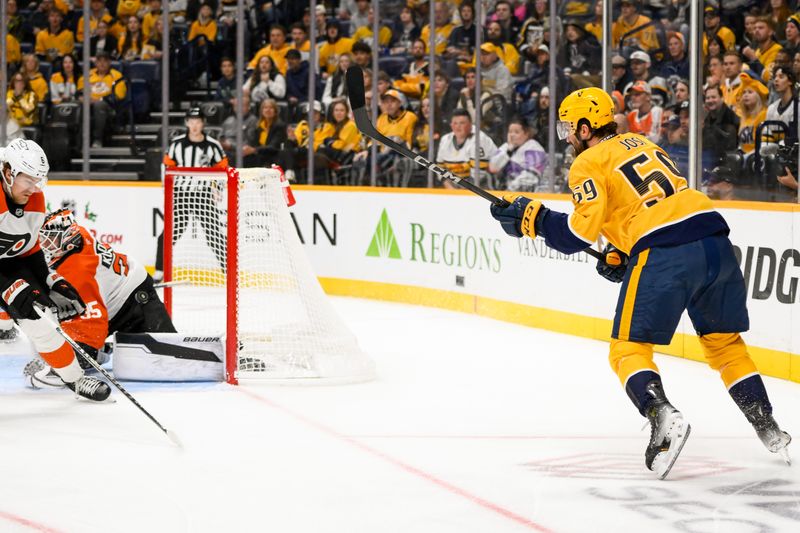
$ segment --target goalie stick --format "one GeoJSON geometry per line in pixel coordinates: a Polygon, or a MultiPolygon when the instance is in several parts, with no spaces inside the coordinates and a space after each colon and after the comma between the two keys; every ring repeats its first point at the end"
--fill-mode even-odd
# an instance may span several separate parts
{"type": "Polygon", "coordinates": [[[144,414],[179,448],[183,448],[181,441],[175,433],[167,429],[152,415],[113,377],[104,369],[90,356],[85,351],[80,345],[69,336],[51,316],[46,313],[46,308],[38,304],[34,304],[34,308],[36,312],[40,317],[51,325],[80,356],[107,379],[129,400],[144,414]]]}
{"type": "MultiPolygon", "coordinates": [[[[432,172],[441,179],[446,179],[457,185],[470,191],[500,207],[508,205],[507,201],[494,195],[482,188],[462,178],[456,176],[446,169],[409,150],[404,144],[398,143],[383,135],[376,129],[370,120],[366,106],[365,92],[362,69],[357,66],[351,66],[346,72],[346,79],[348,96],[356,125],[363,134],[388,147],[432,172]]],[[[590,247],[583,250],[587,254],[599,260],[604,261],[603,255],[590,247]]]]}

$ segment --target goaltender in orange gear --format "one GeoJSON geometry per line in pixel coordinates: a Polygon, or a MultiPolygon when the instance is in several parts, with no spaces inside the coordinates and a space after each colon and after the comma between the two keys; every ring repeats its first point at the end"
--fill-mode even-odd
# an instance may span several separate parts
{"type": "Polygon", "coordinates": [[[772,415],[772,408],[762,379],[739,333],[749,329],[745,284],[728,237],[729,226],[704,194],[688,187],[687,181],[663,149],[639,134],[617,134],[612,98],[600,88],[583,88],[568,95],[559,107],[558,136],[569,143],[577,155],[569,171],[568,182],[575,210],[569,215],[548,209],[538,200],[506,194],[507,206],[492,205],[491,212],[508,234],[518,238],[542,236],[547,245],[569,255],[592,245],[601,235],[610,242],[597,269],[604,277],[621,283],[611,335],[610,364],[635,406],[651,423],[651,438],[645,453],[645,465],[663,479],[669,472],[690,433],[690,425],[666,398],[659,370],[653,360],[653,345],[670,343],[684,310],[688,311],[709,366],[718,371],[727,390],[770,452],[780,453],[788,463],[789,435],[779,428],[772,415]]]}

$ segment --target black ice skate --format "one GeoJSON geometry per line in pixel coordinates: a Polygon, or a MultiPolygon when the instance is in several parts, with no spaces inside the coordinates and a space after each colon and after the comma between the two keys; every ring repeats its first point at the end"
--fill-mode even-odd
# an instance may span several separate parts
{"type": "Polygon", "coordinates": [[[788,445],[791,441],[791,436],[786,432],[781,430],[771,414],[765,412],[762,404],[757,403],[741,408],[747,419],[753,426],[759,438],[765,446],[770,452],[779,454],[787,464],[791,464],[791,459],[788,453],[788,445]]]}
{"type": "Polygon", "coordinates": [[[0,330],[0,342],[5,343],[10,343],[15,341],[18,336],[17,328],[12,326],[10,329],[4,330],[0,330]]]}
{"type": "Polygon", "coordinates": [[[646,414],[651,426],[651,438],[645,453],[646,466],[657,474],[660,480],[666,478],[679,455],[690,433],[691,427],[684,419],[682,414],[671,405],[666,398],[660,383],[655,380],[647,385],[647,391],[653,398],[647,410],[646,414]]]}
{"type": "Polygon", "coordinates": [[[66,384],[67,387],[78,395],[89,400],[100,402],[105,401],[109,397],[111,390],[109,386],[103,381],[91,376],[84,376],[75,382],[66,384]]]}

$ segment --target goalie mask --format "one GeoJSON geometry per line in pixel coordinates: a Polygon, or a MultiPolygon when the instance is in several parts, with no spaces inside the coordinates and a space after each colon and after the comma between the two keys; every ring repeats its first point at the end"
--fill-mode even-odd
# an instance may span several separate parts
{"type": "Polygon", "coordinates": [[[49,171],[49,164],[46,155],[41,147],[34,141],[23,139],[15,139],[8,144],[0,154],[0,159],[10,167],[10,178],[6,177],[5,172],[3,172],[3,182],[8,191],[12,187],[17,176],[22,172],[27,175],[36,182],[36,187],[40,189],[46,184],[49,171]]]}
{"type": "Polygon", "coordinates": [[[56,261],[75,250],[79,250],[82,245],[82,236],[78,225],[72,212],[67,209],[61,209],[47,215],[40,231],[40,245],[45,255],[48,264],[52,264],[56,261]]]}

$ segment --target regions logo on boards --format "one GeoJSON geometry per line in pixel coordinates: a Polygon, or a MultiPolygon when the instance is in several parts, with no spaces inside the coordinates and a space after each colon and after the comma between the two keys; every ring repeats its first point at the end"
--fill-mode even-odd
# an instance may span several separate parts
{"type": "Polygon", "coordinates": [[[431,225],[414,222],[408,224],[409,233],[400,233],[411,236],[410,245],[401,255],[401,244],[397,240],[394,228],[389,218],[387,210],[383,209],[365,256],[394,259],[401,259],[405,256],[409,261],[430,264],[442,264],[449,267],[465,268],[469,270],[499,272],[501,268],[501,241],[496,238],[436,231],[431,225]]]}
{"type": "Polygon", "coordinates": [[[396,259],[402,259],[390,220],[389,219],[386,209],[384,208],[367,251],[366,255],[370,257],[376,257],[396,259]]]}

